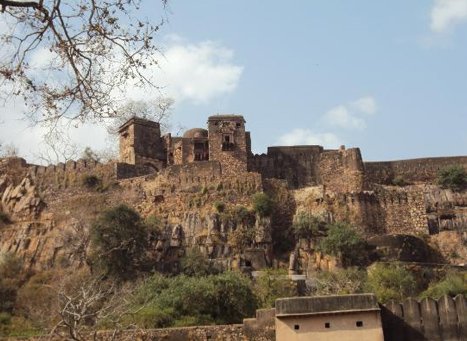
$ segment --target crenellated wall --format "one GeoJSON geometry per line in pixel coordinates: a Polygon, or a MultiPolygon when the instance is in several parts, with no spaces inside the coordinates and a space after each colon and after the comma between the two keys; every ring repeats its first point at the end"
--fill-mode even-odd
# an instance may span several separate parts
{"type": "Polygon", "coordinates": [[[467,339],[467,304],[466,299],[462,294],[456,297],[444,296],[436,300],[429,298],[420,301],[410,298],[401,303],[391,302],[385,305],[382,310],[382,317],[384,336],[385,341],[409,341],[419,340],[434,341],[442,340],[459,341],[467,339]]]}
{"type": "Polygon", "coordinates": [[[364,191],[353,193],[336,193],[322,186],[295,191],[295,195],[299,210],[307,211],[314,215],[325,217],[328,221],[345,221],[361,228],[363,233],[368,236],[383,234],[393,234],[402,233],[415,234],[420,232],[428,233],[426,208],[423,191],[417,188],[380,187],[375,191],[364,191]]]}

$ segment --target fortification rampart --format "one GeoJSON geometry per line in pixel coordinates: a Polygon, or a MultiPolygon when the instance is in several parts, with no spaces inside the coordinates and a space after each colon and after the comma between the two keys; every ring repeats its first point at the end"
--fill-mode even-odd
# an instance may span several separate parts
{"type": "Polygon", "coordinates": [[[148,176],[145,184],[145,188],[148,195],[155,196],[175,194],[181,192],[196,192],[203,188],[217,188],[225,190],[234,190],[239,193],[252,193],[262,190],[262,178],[260,174],[252,172],[225,175],[219,161],[204,161],[181,165],[173,165],[156,174],[148,176]]]}
{"type": "Polygon", "coordinates": [[[382,318],[385,341],[424,340],[446,340],[459,341],[467,339],[467,304],[466,299],[463,295],[459,295],[453,299],[449,296],[444,296],[436,301],[430,298],[424,299],[420,301],[410,298],[401,303],[389,302],[382,310],[382,318]]]}
{"type": "Polygon", "coordinates": [[[268,154],[254,155],[249,158],[249,170],[257,172],[266,178],[276,178],[286,180],[291,188],[298,188],[322,184],[334,191],[339,192],[356,192],[362,190],[364,181],[362,157],[358,148],[334,150],[325,150],[320,146],[292,146],[288,147],[268,147],[268,154]]]}
{"type": "Polygon", "coordinates": [[[307,193],[297,192],[296,198],[301,210],[308,211],[314,215],[322,215],[332,221],[346,221],[355,226],[362,228],[362,232],[368,236],[383,234],[395,234],[399,233],[412,234],[420,232],[428,233],[424,193],[418,188],[406,188],[384,187],[380,186],[377,191],[368,191],[344,193],[331,192],[322,187],[317,187],[307,193]]]}
{"type": "Polygon", "coordinates": [[[448,157],[422,158],[406,160],[377,162],[364,162],[365,172],[365,178],[368,183],[387,184],[391,184],[396,177],[400,177],[410,183],[435,183],[438,172],[443,168],[454,165],[462,165],[467,171],[467,156],[460,156],[456,157],[448,157]]]}

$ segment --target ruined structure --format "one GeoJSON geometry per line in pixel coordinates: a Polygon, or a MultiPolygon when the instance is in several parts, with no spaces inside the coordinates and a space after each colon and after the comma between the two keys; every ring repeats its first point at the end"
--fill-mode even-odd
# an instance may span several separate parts
{"type": "MultiPolygon", "coordinates": [[[[47,268],[61,262],[83,264],[67,250],[68,246],[60,236],[66,230],[83,224],[83,218],[91,221],[105,208],[122,202],[137,209],[144,218],[155,214],[162,222],[161,234],[153,244],[159,269],[176,269],[180,257],[186,248],[196,246],[212,259],[217,259],[227,267],[246,267],[260,269],[274,263],[274,245],[281,243],[281,231],[290,228],[294,215],[303,211],[330,221],[347,221],[357,227],[368,238],[384,235],[432,235],[434,240],[442,233],[450,233],[450,239],[440,238],[443,255],[458,253],[457,263],[465,262],[467,255],[466,247],[455,247],[467,239],[467,191],[456,193],[436,186],[437,171],[449,165],[460,165],[467,169],[467,157],[453,157],[384,162],[364,162],[359,148],[324,149],[320,146],[282,146],[269,147],[266,154],[254,155],[251,150],[251,141],[244,117],[239,115],[216,115],[208,117],[207,128],[188,129],[182,136],[162,135],[158,123],[134,117],[120,127],[119,161],[102,164],[90,159],[45,166],[33,165],[20,158],[0,159],[0,211],[9,217],[12,222],[0,228],[0,252],[20,253],[34,267],[47,268]],[[263,190],[276,199],[277,206],[272,218],[256,214],[247,219],[238,219],[238,212],[252,212],[252,195],[263,190]],[[240,247],[235,241],[235,231],[252,230],[254,238],[240,247]],[[393,181],[399,177],[407,181],[407,186],[394,186],[393,181]],[[98,185],[90,189],[83,185],[86,179],[98,185]],[[214,208],[218,202],[227,208],[222,212],[214,208]]],[[[308,269],[333,267],[336,262],[314,252],[314,246],[300,241],[292,252],[290,271],[304,272],[308,269]]]]}

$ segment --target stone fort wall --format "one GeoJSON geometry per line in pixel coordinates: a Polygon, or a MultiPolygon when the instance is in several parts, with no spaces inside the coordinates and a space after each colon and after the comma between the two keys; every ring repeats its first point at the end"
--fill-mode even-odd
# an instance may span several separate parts
{"type": "Polygon", "coordinates": [[[297,188],[321,184],[325,186],[329,189],[336,192],[357,192],[363,190],[364,178],[364,167],[360,151],[358,148],[334,150],[325,150],[320,146],[293,146],[289,147],[268,147],[268,154],[254,155],[249,158],[249,170],[257,172],[266,178],[276,178],[286,180],[291,188],[297,188]]]}
{"type": "Polygon", "coordinates": [[[456,165],[462,166],[467,170],[467,156],[460,156],[456,157],[447,157],[423,158],[395,161],[373,162],[364,162],[365,174],[365,178],[368,183],[387,184],[391,184],[395,177],[400,177],[410,183],[419,183],[426,182],[431,183],[435,182],[439,170],[449,166],[456,165]]]}

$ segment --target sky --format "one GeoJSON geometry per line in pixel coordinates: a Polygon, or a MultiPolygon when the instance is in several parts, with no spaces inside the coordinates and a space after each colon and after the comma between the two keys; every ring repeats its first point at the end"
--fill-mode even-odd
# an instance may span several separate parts
{"type": "MultiPolygon", "coordinates": [[[[187,127],[206,127],[207,117],[217,113],[243,114],[252,137],[252,148],[255,153],[265,153],[269,145],[319,144],[326,148],[359,147],[365,160],[391,160],[433,156],[467,155],[467,0],[431,0],[417,1],[395,0],[388,2],[369,0],[296,0],[292,2],[239,0],[233,1],[211,0],[190,1],[170,0],[167,12],[163,13],[153,0],[143,0],[144,12],[158,22],[162,17],[169,19],[158,35],[161,50],[160,69],[152,70],[165,94],[175,100],[172,124],[187,127]]],[[[41,127],[29,128],[26,122],[19,120],[22,103],[18,100],[0,108],[0,140],[4,143],[14,142],[28,161],[34,161],[41,144],[41,127]]],[[[98,150],[106,147],[109,142],[104,128],[94,125],[85,125],[71,132],[72,138],[79,144],[98,150]]],[[[128,97],[132,99],[147,99],[150,95],[129,90],[128,97]]]]}

